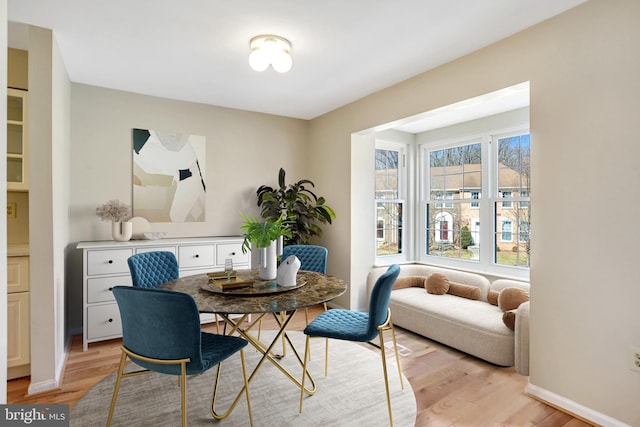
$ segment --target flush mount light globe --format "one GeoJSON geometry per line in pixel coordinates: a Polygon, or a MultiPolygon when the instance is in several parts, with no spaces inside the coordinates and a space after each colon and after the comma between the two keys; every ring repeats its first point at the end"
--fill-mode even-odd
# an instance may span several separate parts
{"type": "Polygon", "coordinates": [[[291,43],[287,40],[281,37],[273,35],[260,35],[250,39],[250,46],[251,52],[249,56],[249,63],[252,69],[259,72],[265,71],[271,65],[276,72],[283,73],[288,71],[292,68],[291,43]]]}

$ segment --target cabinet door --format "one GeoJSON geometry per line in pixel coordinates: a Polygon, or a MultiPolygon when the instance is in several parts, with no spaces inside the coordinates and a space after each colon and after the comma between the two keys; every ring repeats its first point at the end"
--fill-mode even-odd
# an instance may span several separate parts
{"type": "Polygon", "coordinates": [[[7,163],[7,190],[28,191],[28,167],[27,120],[27,92],[22,90],[7,89],[7,151],[6,155],[7,163]]]}
{"type": "Polygon", "coordinates": [[[7,293],[24,292],[29,291],[29,256],[21,256],[19,257],[7,257],[7,293]]]}
{"type": "Polygon", "coordinates": [[[7,294],[7,365],[9,368],[30,363],[30,325],[29,292],[7,294]]]}

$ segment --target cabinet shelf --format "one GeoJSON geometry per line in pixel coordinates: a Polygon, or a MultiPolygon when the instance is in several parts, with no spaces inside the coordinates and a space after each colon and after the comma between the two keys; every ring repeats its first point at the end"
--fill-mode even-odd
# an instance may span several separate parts
{"type": "Polygon", "coordinates": [[[28,139],[27,135],[28,131],[27,108],[28,95],[26,91],[8,88],[7,93],[7,177],[7,190],[12,191],[28,191],[28,139]]]}

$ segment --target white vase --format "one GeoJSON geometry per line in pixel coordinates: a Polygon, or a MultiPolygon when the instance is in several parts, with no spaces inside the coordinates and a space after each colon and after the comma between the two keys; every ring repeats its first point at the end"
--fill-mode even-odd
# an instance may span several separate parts
{"type": "Polygon", "coordinates": [[[128,241],[132,238],[133,232],[133,223],[128,221],[126,222],[112,222],[112,236],[114,240],[119,241],[128,241]]]}
{"type": "Polygon", "coordinates": [[[277,241],[272,241],[268,247],[261,248],[257,248],[258,254],[258,262],[259,278],[262,280],[272,280],[276,279],[277,275],[277,241]]]}

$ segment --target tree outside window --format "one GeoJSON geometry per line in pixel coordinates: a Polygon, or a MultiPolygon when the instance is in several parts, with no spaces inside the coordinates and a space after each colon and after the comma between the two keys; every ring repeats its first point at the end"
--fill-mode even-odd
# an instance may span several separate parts
{"type": "Polygon", "coordinates": [[[404,201],[401,195],[402,190],[401,186],[400,167],[402,153],[398,150],[380,148],[375,150],[375,177],[376,229],[376,256],[403,254],[403,209],[404,201]]]}

